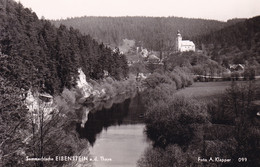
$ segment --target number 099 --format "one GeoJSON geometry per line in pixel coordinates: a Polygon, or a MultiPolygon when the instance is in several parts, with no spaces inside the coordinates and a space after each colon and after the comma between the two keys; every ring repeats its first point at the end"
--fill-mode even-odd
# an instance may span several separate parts
{"type": "Polygon", "coordinates": [[[242,158],[238,158],[238,162],[247,162],[247,158],[243,157],[242,158]]]}

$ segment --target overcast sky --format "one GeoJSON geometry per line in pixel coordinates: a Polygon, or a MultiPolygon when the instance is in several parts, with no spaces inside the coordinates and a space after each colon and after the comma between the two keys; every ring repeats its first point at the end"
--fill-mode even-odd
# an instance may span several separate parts
{"type": "Polygon", "coordinates": [[[56,19],[79,16],[167,16],[173,16],[193,18],[198,18],[213,19],[225,21],[232,18],[249,18],[255,16],[260,15],[260,0],[15,0],[21,2],[24,6],[32,9],[38,16],[40,19],[43,15],[47,19],[56,19]]]}

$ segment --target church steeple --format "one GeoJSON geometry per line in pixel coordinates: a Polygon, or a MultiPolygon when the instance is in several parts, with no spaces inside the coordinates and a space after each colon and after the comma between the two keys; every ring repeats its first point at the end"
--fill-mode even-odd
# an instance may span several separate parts
{"type": "Polygon", "coordinates": [[[195,45],[192,41],[188,40],[182,40],[182,37],[180,32],[178,29],[177,34],[176,40],[175,47],[176,52],[181,52],[194,51],[195,53],[195,45]]]}
{"type": "Polygon", "coordinates": [[[180,51],[181,47],[182,36],[181,35],[179,29],[177,32],[176,45],[176,51],[180,51]]]}
{"type": "Polygon", "coordinates": [[[177,36],[181,36],[180,31],[179,29],[177,32],[177,36]]]}

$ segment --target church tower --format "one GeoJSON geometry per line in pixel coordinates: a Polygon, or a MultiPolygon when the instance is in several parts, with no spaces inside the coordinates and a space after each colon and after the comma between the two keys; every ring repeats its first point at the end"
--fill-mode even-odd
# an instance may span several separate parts
{"type": "Polygon", "coordinates": [[[181,51],[181,45],[182,37],[179,30],[178,30],[177,34],[176,43],[176,51],[181,51]]]}
{"type": "Polygon", "coordinates": [[[195,45],[192,41],[188,40],[182,40],[182,37],[179,30],[178,29],[177,35],[175,47],[176,47],[176,52],[187,52],[191,51],[195,52],[195,45]]]}

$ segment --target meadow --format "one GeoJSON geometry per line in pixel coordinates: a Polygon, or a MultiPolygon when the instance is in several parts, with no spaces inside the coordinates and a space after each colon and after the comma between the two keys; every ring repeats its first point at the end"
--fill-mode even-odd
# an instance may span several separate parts
{"type": "Polygon", "coordinates": [[[230,81],[224,81],[222,82],[196,82],[191,86],[184,89],[182,89],[176,92],[177,97],[178,96],[182,96],[190,98],[203,99],[211,99],[220,95],[224,93],[227,88],[230,87],[230,86],[232,82],[230,81]]]}
{"type": "MultiPolygon", "coordinates": [[[[231,86],[232,81],[223,81],[221,82],[198,82],[192,83],[194,84],[189,87],[184,88],[186,89],[182,89],[178,91],[177,91],[175,95],[187,97],[192,98],[200,99],[205,100],[209,100],[219,96],[225,92],[225,90],[231,86]]],[[[260,80],[256,80],[256,85],[260,85],[260,80]]],[[[246,81],[237,81],[238,83],[242,83],[246,81]]]]}

